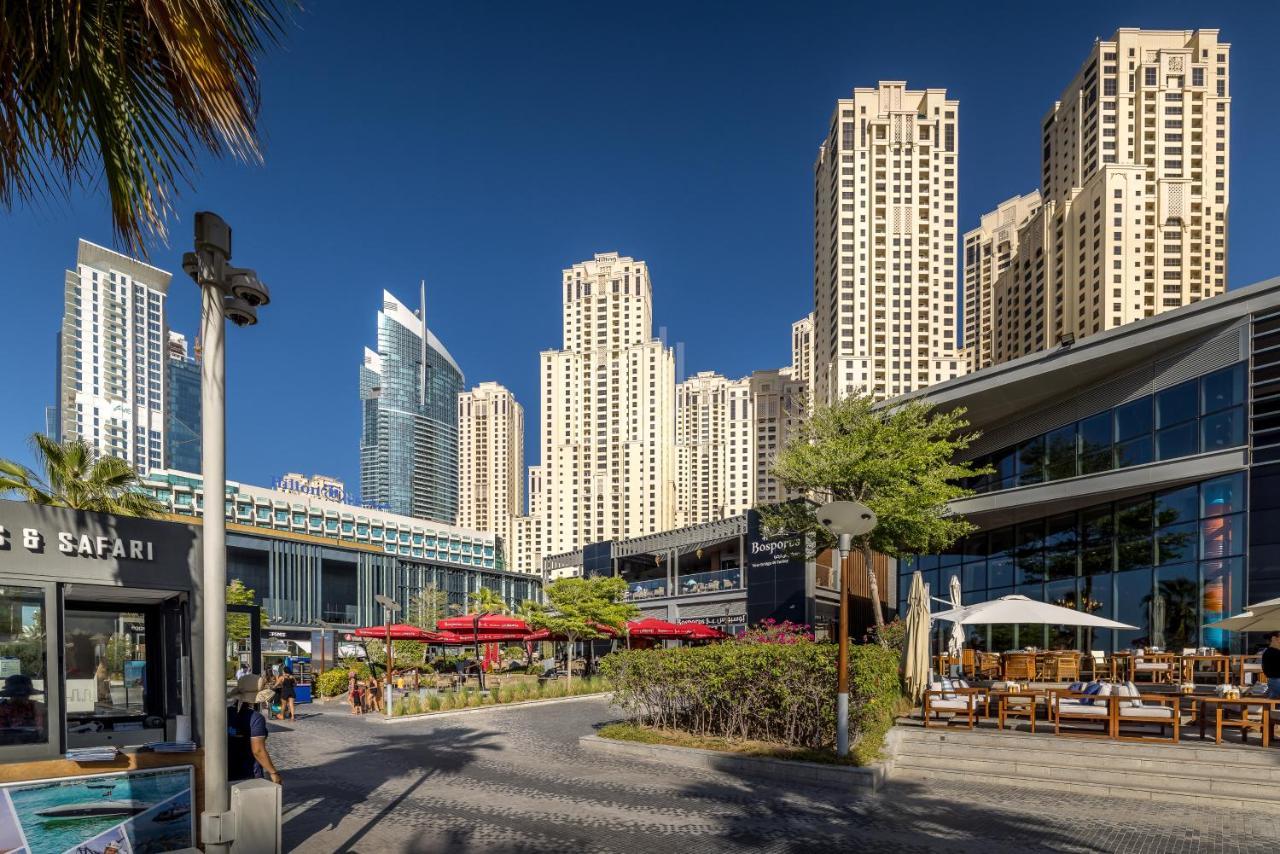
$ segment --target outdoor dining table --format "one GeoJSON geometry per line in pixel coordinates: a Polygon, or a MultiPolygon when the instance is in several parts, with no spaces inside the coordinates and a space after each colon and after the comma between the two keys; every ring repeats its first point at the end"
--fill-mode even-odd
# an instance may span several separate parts
{"type": "MultiPolygon", "coordinates": [[[[1209,715],[1209,708],[1213,706],[1215,725],[1215,743],[1221,744],[1223,723],[1230,723],[1224,720],[1224,713],[1229,707],[1236,706],[1240,707],[1261,706],[1261,718],[1260,725],[1262,746],[1267,748],[1270,744],[1273,718],[1277,713],[1277,706],[1280,706],[1280,700],[1270,699],[1265,697],[1247,696],[1236,698],[1196,695],[1193,699],[1192,710],[1194,714],[1197,703],[1199,707],[1199,720],[1200,738],[1204,738],[1209,715]]],[[[1242,729],[1242,741],[1247,740],[1247,730],[1242,729]]]]}
{"type": "Polygon", "coordinates": [[[1225,684],[1229,683],[1230,665],[1230,656],[1218,653],[1211,654],[1193,654],[1179,656],[1183,681],[1194,682],[1197,664],[1203,662],[1211,665],[1210,669],[1217,675],[1219,684],[1225,684]]]}
{"type": "Polygon", "coordinates": [[[998,727],[1003,731],[1006,727],[1006,720],[1010,718],[1025,717],[1029,720],[1031,734],[1036,732],[1037,708],[1041,699],[1047,697],[1046,692],[1031,690],[1012,691],[1002,690],[989,691],[989,698],[996,698],[997,705],[998,727]]]}

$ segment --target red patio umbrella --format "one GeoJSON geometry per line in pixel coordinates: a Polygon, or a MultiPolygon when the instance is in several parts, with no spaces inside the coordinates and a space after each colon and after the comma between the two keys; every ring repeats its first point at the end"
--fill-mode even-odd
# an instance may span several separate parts
{"type": "MultiPolygon", "coordinates": [[[[562,634],[553,634],[549,629],[537,629],[522,639],[528,642],[555,641],[566,641],[568,637],[562,634]]],[[[607,637],[615,637],[619,634],[616,629],[608,625],[599,623],[593,623],[596,630],[607,637]]],[[[580,640],[586,640],[581,637],[580,640]]]]}
{"type": "Polygon", "coordinates": [[[389,636],[391,640],[406,640],[433,643],[439,642],[440,634],[407,624],[393,624],[389,626],[383,625],[358,628],[353,633],[356,637],[380,639],[385,639],[389,636]]]}
{"type": "Polygon", "coordinates": [[[526,634],[531,630],[525,621],[508,615],[498,614],[487,614],[478,617],[478,623],[476,615],[466,615],[441,619],[437,621],[437,629],[462,633],[489,632],[517,633],[526,634]]]}
{"type": "Polygon", "coordinates": [[[728,637],[727,633],[702,623],[692,622],[680,624],[682,628],[688,629],[691,633],[687,639],[693,641],[700,641],[719,640],[728,637]]]}
{"type": "Polygon", "coordinates": [[[686,626],[677,625],[660,619],[650,617],[637,621],[627,622],[627,629],[630,637],[643,638],[679,638],[688,637],[692,631],[686,626]]]}

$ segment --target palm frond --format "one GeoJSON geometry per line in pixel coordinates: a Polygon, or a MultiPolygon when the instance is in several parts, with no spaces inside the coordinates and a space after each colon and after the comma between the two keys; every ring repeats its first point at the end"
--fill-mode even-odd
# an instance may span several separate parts
{"type": "Polygon", "coordinates": [[[15,202],[68,194],[73,187],[103,184],[108,194],[115,233],[127,250],[146,256],[145,236],[164,238],[178,184],[189,183],[200,151],[248,160],[261,159],[256,133],[260,91],[256,62],[266,46],[282,36],[289,0],[0,0],[0,205],[10,209],[15,202]]]}

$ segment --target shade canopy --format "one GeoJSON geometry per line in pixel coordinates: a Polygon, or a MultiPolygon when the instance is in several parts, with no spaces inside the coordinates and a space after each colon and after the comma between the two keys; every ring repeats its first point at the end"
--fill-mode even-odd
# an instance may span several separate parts
{"type": "Polygon", "coordinates": [[[487,614],[479,616],[477,625],[477,617],[473,615],[445,618],[437,621],[437,629],[463,633],[475,633],[477,629],[481,632],[495,632],[528,634],[531,630],[525,621],[512,616],[500,614],[487,614]]]}
{"type": "MultiPolygon", "coordinates": [[[[535,630],[521,639],[530,642],[553,641],[568,641],[566,634],[553,632],[544,628],[535,630]]],[[[612,638],[618,635],[617,629],[603,623],[594,623],[595,630],[604,636],[612,638]]],[[[579,637],[575,640],[590,640],[593,638],[585,638],[579,637]]]]}
{"type": "Polygon", "coordinates": [[[1085,626],[1097,628],[1134,629],[1138,627],[1100,617],[1084,612],[1030,599],[1025,596],[1014,594],[984,602],[940,612],[932,615],[936,619],[967,625],[984,624],[1035,624],[1085,626]]]}
{"type": "Polygon", "coordinates": [[[1259,632],[1280,630],[1280,597],[1251,605],[1242,613],[1211,623],[1205,624],[1204,628],[1242,632],[1259,632]]]}
{"type": "Polygon", "coordinates": [[[636,621],[627,622],[627,631],[630,636],[636,638],[677,638],[688,637],[692,631],[686,626],[677,625],[666,621],[651,617],[636,621]]]}
{"type": "Polygon", "coordinates": [[[926,592],[921,572],[917,570],[913,574],[908,597],[908,609],[905,624],[905,634],[901,665],[907,696],[913,703],[921,701],[929,679],[929,624],[929,597],[926,592]]]}
{"type": "Polygon", "coordinates": [[[688,640],[700,641],[707,640],[719,640],[729,637],[726,633],[720,630],[702,623],[697,622],[681,623],[680,627],[689,631],[688,640]]]}
{"type": "Polygon", "coordinates": [[[418,641],[430,643],[439,642],[440,634],[422,629],[418,627],[406,624],[393,624],[389,626],[383,625],[357,628],[353,633],[356,637],[385,640],[390,634],[390,639],[394,641],[418,641]]]}
{"type": "Polygon", "coordinates": [[[453,646],[524,641],[529,639],[529,634],[520,632],[487,632],[473,633],[441,632],[439,643],[446,646],[453,646]]]}

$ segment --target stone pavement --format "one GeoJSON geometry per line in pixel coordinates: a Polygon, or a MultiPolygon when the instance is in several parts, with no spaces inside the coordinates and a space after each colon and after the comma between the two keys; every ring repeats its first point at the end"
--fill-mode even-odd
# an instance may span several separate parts
{"type": "Polygon", "coordinates": [[[349,715],[338,704],[303,706],[308,716],[292,724],[273,724],[268,746],[285,779],[285,849],[313,854],[339,851],[504,854],[511,852],[600,852],[674,854],[686,852],[813,852],[831,846],[861,851],[910,852],[1104,851],[1125,852],[1271,852],[1279,836],[1276,816],[1211,810],[1185,805],[1108,800],[986,784],[979,780],[929,784],[893,783],[876,795],[842,796],[830,791],[779,787],[718,772],[690,770],[581,752],[576,738],[614,717],[604,699],[593,698],[546,705],[489,710],[407,723],[388,724],[349,715]]]}

